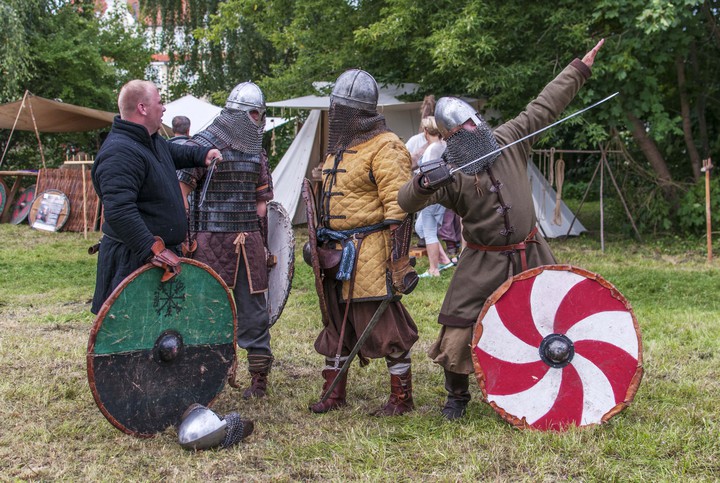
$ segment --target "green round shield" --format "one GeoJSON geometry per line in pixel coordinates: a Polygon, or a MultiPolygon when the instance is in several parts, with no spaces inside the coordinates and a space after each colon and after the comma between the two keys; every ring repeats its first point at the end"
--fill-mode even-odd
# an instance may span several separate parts
{"type": "Polygon", "coordinates": [[[88,379],[95,400],[102,413],[116,427],[129,434],[140,437],[149,437],[179,423],[183,413],[193,402],[208,406],[222,390],[235,360],[236,308],[230,291],[218,275],[206,264],[183,258],[179,275],[164,284],[160,280],[163,270],[148,264],[129,275],[114,291],[102,307],[94,323],[88,343],[87,362],[88,379]]]}

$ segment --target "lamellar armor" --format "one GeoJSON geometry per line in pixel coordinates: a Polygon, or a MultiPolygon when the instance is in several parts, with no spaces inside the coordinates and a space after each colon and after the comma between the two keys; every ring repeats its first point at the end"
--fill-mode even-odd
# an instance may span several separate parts
{"type": "MultiPolygon", "coordinates": [[[[204,199],[201,206],[199,193],[197,189],[192,192],[190,198],[190,231],[195,233],[199,232],[230,233],[259,231],[256,201],[256,190],[261,168],[261,152],[255,154],[238,151],[216,136],[209,129],[194,136],[193,140],[197,145],[218,148],[222,155],[222,161],[218,163],[207,187],[204,199]]],[[[184,171],[179,174],[180,181],[192,185],[192,180],[189,174],[184,171]]]]}
{"type": "Polygon", "coordinates": [[[265,98],[259,87],[251,82],[244,82],[237,85],[231,92],[221,113],[207,129],[194,136],[192,140],[195,144],[219,149],[222,155],[222,162],[218,163],[214,172],[207,173],[211,178],[203,189],[204,197],[200,196],[191,171],[180,171],[178,175],[180,181],[195,188],[190,197],[190,208],[189,217],[191,233],[204,232],[224,233],[250,232],[259,230],[256,201],[256,189],[261,169],[262,141],[265,123],[265,98]]]}

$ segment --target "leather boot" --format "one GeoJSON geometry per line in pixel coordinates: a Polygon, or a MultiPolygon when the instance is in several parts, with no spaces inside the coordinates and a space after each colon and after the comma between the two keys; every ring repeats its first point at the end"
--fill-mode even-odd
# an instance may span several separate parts
{"type": "MultiPolygon", "coordinates": [[[[309,406],[309,409],[314,413],[325,413],[329,411],[334,410],[346,405],[346,395],[347,373],[346,372],[335,387],[327,400],[321,402],[319,401],[309,406]]],[[[340,372],[340,369],[326,369],[322,371],[322,375],[325,380],[320,398],[324,396],[327,390],[340,372]]]]}
{"type": "Polygon", "coordinates": [[[447,400],[442,410],[443,416],[448,420],[454,420],[460,418],[465,414],[467,405],[471,398],[468,388],[469,384],[469,376],[465,374],[461,374],[445,370],[445,388],[448,393],[447,400]]]}
{"type": "Polygon", "coordinates": [[[414,405],[412,393],[412,382],[411,369],[400,375],[391,375],[391,393],[389,399],[383,407],[373,414],[381,416],[401,415],[414,409],[414,405]]]}
{"type": "Polygon", "coordinates": [[[242,397],[245,399],[265,397],[267,389],[267,379],[274,359],[272,355],[256,354],[248,354],[248,367],[251,377],[251,384],[243,393],[242,397]]]}

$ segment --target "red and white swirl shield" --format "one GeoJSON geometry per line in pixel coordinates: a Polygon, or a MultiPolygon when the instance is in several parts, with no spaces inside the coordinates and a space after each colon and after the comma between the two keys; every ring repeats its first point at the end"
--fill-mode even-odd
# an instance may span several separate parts
{"type": "Polygon", "coordinates": [[[563,430],[573,425],[582,426],[605,422],[628,406],[632,401],[642,378],[642,347],[638,324],[630,305],[614,286],[598,275],[582,269],[566,265],[547,265],[525,271],[508,280],[488,298],[475,326],[472,349],[476,376],[485,399],[504,419],[517,427],[541,430],[563,430]]]}

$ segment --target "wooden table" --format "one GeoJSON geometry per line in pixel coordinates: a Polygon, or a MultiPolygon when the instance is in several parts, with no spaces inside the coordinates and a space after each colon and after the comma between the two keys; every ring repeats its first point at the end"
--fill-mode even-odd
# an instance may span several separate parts
{"type": "Polygon", "coordinates": [[[12,206],[20,186],[22,177],[31,176],[37,178],[38,174],[38,171],[20,170],[15,171],[0,171],[0,181],[4,182],[6,176],[11,177],[16,177],[8,194],[6,203],[1,215],[0,216],[0,222],[8,222],[9,220],[12,206]]]}

